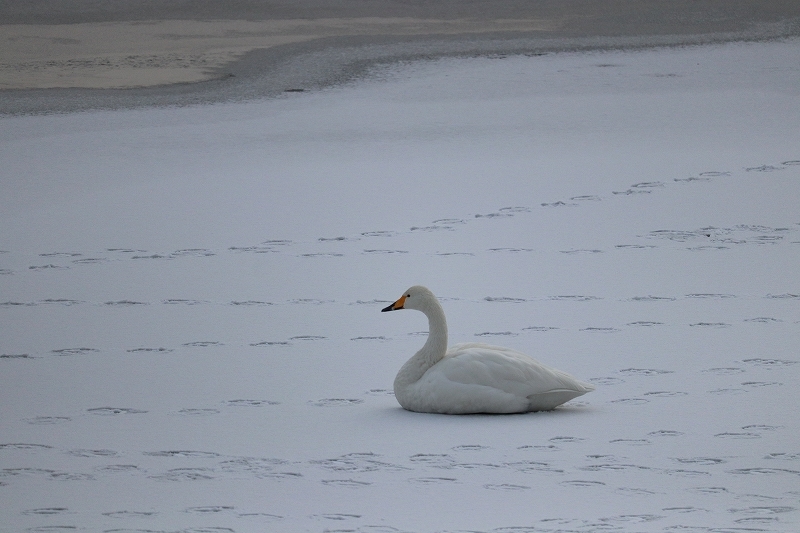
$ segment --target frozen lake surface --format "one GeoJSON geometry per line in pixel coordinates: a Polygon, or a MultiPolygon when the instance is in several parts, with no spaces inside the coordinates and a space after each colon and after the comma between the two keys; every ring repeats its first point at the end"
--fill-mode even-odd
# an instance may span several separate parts
{"type": "Polygon", "coordinates": [[[0,127],[0,531],[170,532],[353,531],[368,533],[455,531],[790,532],[800,529],[800,208],[800,41],[634,51],[441,60],[383,67],[354,85],[248,104],[4,118],[0,127]],[[426,322],[422,314],[378,312],[416,282],[427,285],[440,297],[448,317],[451,342],[480,341],[516,348],[598,387],[553,412],[503,416],[421,415],[401,410],[390,391],[395,372],[424,343],[426,322]]]}

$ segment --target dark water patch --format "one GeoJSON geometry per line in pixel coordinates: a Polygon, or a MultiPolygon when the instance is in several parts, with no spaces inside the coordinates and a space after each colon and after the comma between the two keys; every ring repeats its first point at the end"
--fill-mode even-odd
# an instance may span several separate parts
{"type": "Polygon", "coordinates": [[[129,349],[125,351],[128,353],[168,353],[174,351],[174,350],[161,347],[157,348],[139,348],[129,349]]]}
{"type": "Polygon", "coordinates": [[[97,408],[93,408],[87,409],[87,413],[88,412],[95,415],[106,416],[131,415],[140,414],[144,414],[149,411],[131,408],[109,407],[99,407],[97,408]]]}
{"type": "Polygon", "coordinates": [[[256,407],[271,406],[280,405],[281,402],[268,400],[239,399],[238,399],[228,400],[223,402],[224,405],[231,407],[256,407]]]}
{"type": "Polygon", "coordinates": [[[135,306],[150,305],[146,302],[142,302],[129,300],[121,300],[117,301],[108,301],[103,304],[107,306],[120,307],[130,307],[135,306]]]}
{"type": "Polygon", "coordinates": [[[91,353],[98,353],[100,350],[94,348],[80,347],[78,348],[68,348],[52,350],[49,352],[55,355],[60,356],[81,355],[91,353]]]}
{"type": "Polygon", "coordinates": [[[325,398],[327,399],[314,400],[307,402],[310,404],[319,407],[327,407],[350,406],[361,404],[365,401],[360,399],[340,398],[325,398]]]}
{"type": "Polygon", "coordinates": [[[185,343],[181,346],[190,347],[212,347],[223,346],[223,343],[216,341],[195,341],[193,342],[185,343]]]}
{"type": "Polygon", "coordinates": [[[168,457],[172,458],[176,457],[181,458],[192,458],[211,459],[219,457],[220,454],[213,452],[209,452],[189,450],[166,450],[164,451],[141,452],[146,456],[157,457],[168,457]]]}
{"type": "Polygon", "coordinates": [[[79,300],[67,299],[45,299],[38,302],[39,304],[50,305],[58,305],[69,306],[81,304],[85,302],[79,300]]]}

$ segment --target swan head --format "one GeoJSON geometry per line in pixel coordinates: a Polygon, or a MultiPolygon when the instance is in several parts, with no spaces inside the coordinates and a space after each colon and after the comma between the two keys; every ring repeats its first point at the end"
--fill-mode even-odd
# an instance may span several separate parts
{"type": "Polygon", "coordinates": [[[412,309],[424,312],[429,306],[431,302],[436,302],[436,298],[430,290],[423,286],[417,285],[411,287],[405,291],[401,297],[392,304],[383,309],[382,312],[393,311],[403,309],[412,309]]]}

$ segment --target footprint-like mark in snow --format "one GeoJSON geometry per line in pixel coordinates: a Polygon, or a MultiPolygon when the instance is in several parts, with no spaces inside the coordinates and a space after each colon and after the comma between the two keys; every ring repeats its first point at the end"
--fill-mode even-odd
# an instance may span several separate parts
{"type": "Polygon", "coordinates": [[[752,358],[741,361],[747,364],[769,368],[781,368],[796,364],[798,361],[776,359],[762,358],[752,358]]]}
{"type": "Polygon", "coordinates": [[[0,450],[41,450],[52,449],[52,446],[40,444],[22,443],[8,443],[4,444],[0,444],[0,450]]]}
{"type": "Polygon", "coordinates": [[[348,406],[357,405],[365,402],[361,399],[337,398],[327,398],[314,401],[314,400],[308,402],[312,405],[320,407],[327,407],[348,406]]]}
{"type": "Polygon", "coordinates": [[[618,371],[618,373],[625,375],[650,376],[654,376],[661,375],[670,374],[674,373],[674,371],[658,369],[632,368],[629,368],[618,371]]]}
{"type": "Polygon", "coordinates": [[[475,333],[474,336],[482,337],[501,336],[516,336],[519,334],[508,331],[503,331],[505,332],[487,332],[475,333]]]}
{"type": "Polygon", "coordinates": [[[100,350],[93,348],[79,347],[81,348],[67,348],[61,349],[51,350],[51,353],[55,355],[60,356],[81,355],[91,353],[96,353],[100,351],[100,350]]]}
{"type": "Polygon", "coordinates": [[[606,486],[606,483],[600,481],[582,480],[569,480],[559,483],[562,485],[574,487],[583,487],[581,488],[590,487],[602,487],[606,486]]]}
{"type": "Polygon", "coordinates": [[[687,464],[708,466],[722,464],[726,463],[727,461],[718,458],[708,457],[691,457],[689,458],[674,458],[673,460],[682,464],[687,464]]]}
{"type": "Polygon", "coordinates": [[[705,373],[710,373],[720,375],[728,375],[742,373],[746,370],[736,367],[720,367],[716,368],[712,368],[701,371],[705,373]]]}
{"type": "Polygon", "coordinates": [[[532,487],[522,485],[510,484],[506,483],[504,484],[489,484],[483,485],[484,488],[490,490],[511,491],[515,491],[530,490],[532,487]]]}
{"type": "Polygon", "coordinates": [[[39,508],[22,511],[21,514],[31,516],[50,516],[72,514],[76,513],[69,511],[69,509],[65,507],[47,507],[45,508],[39,508]]]}
{"type": "Polygon", "coordinates": [[[202,506],[186,508],[184,511],[185,513],[196,514],[201,514],[205,515],[216,514],[235,511],[233,506],[221,505],[213,505],[211,506],[202,506]]]}
{"type": "Polygon", "coordinates": [[[130,415],[139,414],[144,414],[149,411],[131,408],[109,407],[99,407],[97,408],[93,408],[87,409],[87,413],[88,412],[95,415],[106,416],[130,415]]]}
{"type": "Polygon", "coordinates": [[[58,424],[68,422],[72,420],[70,417],[62,416],[38,416],[24,420],[26,422],[33,425],[47,425],[58,424]]]}
{"type": "Polygon", "coordinates": [[[176,469],[172,469],[162,474],[152,476],[148,476],[152,479],[159,481],[184,482],[187,481],[204,481],[214,479],[212,470],[208,468],[178,468],[176,469]]]}
{"type": "Polygon", "coordinates": [[[221,412],[217,409],[209,408],[185,408],[178,411],[178,414],[186,416],[207,416],[219,414],[221,412]]]}
{"type": "Polygon", "coordinates": [[[125,351],[128,353],[168,353],[174,351],[174,350],[161,347],[157,348],[139,348],[129,349],[125,351]]]}
{"type": "Polygon", "coordinates": [[[611,403],[627,405],[640,405],[644,404],[649,403],[649,400],[642,398],[620,398],[622,399],[612,400],[611,403]]]}
{"type": "Polygon", "coordinates": [[[115,457],[119,456],[119,453],[113,450],[103,449],[74,449],[76,450],[71,450],[65,453],[76,457],[87,458],[100,458],[115,457]]]}
{"type": "Polygon", "coordinates": [[[163,451],[143,452],[143,455],[153,457],[184,458],[190,458],[211,459],[219,457],[220,454],[213,452],[209,452],[189,450],[167,450],[163,451]]]}
{"type": "Polygon", "coordinates": [[[280,405],[280,402],[276,401],[266,400],[242,399],[236,399],[223,402],[225,406],[226,405],[232,407],[256,407],[269,406],[280,405]]]}
{"type": "Polygon", "coordinates": [[[351,479],[332,479],[330,480],[320,480],[323,485],[343,487],[354,488],[360,488],[367,487],[373,484],[369,482],[355,480],[351,479]]]}
{"type": "Polygon", "coordinates": [[[670,397],[685,396],[689,394],[681,391],[654,391],[652,392],[648,392],[644,393],[644,396],[653,397],[663,398],[670,397]]]}
{"type": "Polygon", "coordinates": [[[147,518],[152,517],[158,515],[158,513],[154,511],[137,511],[121,510],[123,511],[106,512],[101,515],[112,518],[119,518],[123,519],[136,518],[147,518]]]}
{"type": "Polygon", "coordinates": [[[222,342],[214,341],[195,341],[193,342],[185,343],[181,346],[190,347],[208,347],[223,346],[222,342]]]}
{"type": "Polygon", "coordinates": [[[167,299],[162,301],[163,304],[168,305],[188,305],[190,306],[195,305],[208,304],[208,301],[189,299],[167,299]]]}

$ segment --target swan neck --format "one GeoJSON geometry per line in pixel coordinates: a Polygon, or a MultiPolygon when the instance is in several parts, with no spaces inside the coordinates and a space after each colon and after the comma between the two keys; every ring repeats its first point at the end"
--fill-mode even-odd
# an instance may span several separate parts
{"type": "Polygon", "coordinates": [[[447,325],[444,310],[438,302],[434,300],[428,309],[423,310],[428,319],[429,325],[429,335],[427,341],[419,353],[424,353],[431,366],[443,358],[447,350],[448,334],[447,325]]]}

